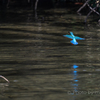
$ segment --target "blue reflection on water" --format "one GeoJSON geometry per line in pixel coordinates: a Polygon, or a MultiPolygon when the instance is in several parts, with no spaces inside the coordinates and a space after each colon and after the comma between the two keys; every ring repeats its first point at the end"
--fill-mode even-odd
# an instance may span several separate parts
{"type": "Polygon", "coordinates": [[[77,75],[77,71],[75,71],[77,70],[73,71],[74,75],[77,75]]]}
{"type": "MultiPolygon", "coordinates": [[[[72,84],[73,88],[73,92],[70,94],[74,95],[77,95],[78,89],[78,81],[80,80],[77,79],[78,73],[77,68],[79,67],[77,65],[73,65],[72,68],[74,69],[72,73],[73,75],[73,80],[72,84]]],[[[74,99],[75,99],[75,98],[74,97],[74,99]]]]}
{"type": "Polygon", "coordinates": [[[79,67],[77,65],[73,65],[74,70],[75,69],[79,67]]]}
{"type": "Polygon", "coordinates": [[[75,80],[73,81],[78,82],[78,80],[75,80]]]}

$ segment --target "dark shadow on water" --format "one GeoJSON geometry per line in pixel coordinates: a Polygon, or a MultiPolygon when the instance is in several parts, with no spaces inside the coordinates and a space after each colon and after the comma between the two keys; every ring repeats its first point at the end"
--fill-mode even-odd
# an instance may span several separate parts
{"type": "MultiPolygon", "coordinates": [[[[83,27],[84,23],[80,22],[69,23],[65,23],[61,22],[62,23],[58,22],[55,22],[57,23],[52,23],[51,26],[66,27],[68,27],[69,28],[82,25],[83,27]]],[[[82,27],[78,27],[78,30],[82,29],[80,28],[82,27]]],[[[67,18],[66,21],[68,20],[67,18]]]]}

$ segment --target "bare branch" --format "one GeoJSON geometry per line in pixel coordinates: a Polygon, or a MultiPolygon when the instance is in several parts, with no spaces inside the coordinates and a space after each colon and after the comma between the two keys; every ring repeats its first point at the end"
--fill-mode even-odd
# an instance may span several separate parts
{"type": "Polygon", "coordinates": [[[4,77],[5,76],[0,75],[0,77],[7,81],[9,84],[9,80],[4,77]]]}
{"type": "Polygon", "coordinates": [[[97,8],[95,6],[88,14],[85,20],[86,23],[87,19],[92,12],[97,8]]]}
{"type": "Polygon", "coordinates": [[[37,10],[37,5],[39,0],[36,0],[35,5],[35,10],[37,10]]]}
{"type": "Polygon", "coordinates": [[[94,12],[100,16],[100,13],[95,10],[97,7],[91,8],[93,7],[88,6],[90,5],[88,3],[87,5],[91,10],[92,11],[94,12]]]}
{"type": "Polygon", "coordinates": [[[79,9],[77,12],[78,13],[87,5],[90,0],[87,0],[79,9]]]}

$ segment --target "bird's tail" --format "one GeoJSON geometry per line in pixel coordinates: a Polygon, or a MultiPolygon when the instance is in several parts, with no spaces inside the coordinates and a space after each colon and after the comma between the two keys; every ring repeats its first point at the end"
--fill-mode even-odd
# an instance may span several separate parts
{"type": "Polygon", "coordinates": [[[73,43],[71,44],[78,45],[78,42],[74,39],[69,42],[73,43]]]}

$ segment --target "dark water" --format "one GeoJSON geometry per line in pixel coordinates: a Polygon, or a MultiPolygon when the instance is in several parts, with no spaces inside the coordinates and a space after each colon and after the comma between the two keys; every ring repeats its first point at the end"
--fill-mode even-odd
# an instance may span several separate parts
{"type": "Polygon", "coordinates": [[[21,10],[15,9],[11,10],[9,9],[6,13],[1,12],[0,21],[0,74],[6,77],[10,82],[9,84],[4,81],[1,77],[0,80],[0,100],[95,100],[93,99],[99,100],[100,96],[100,76],[99,78],[100,72],[100,39],[100,31],[98,23],[89,23],[86,25],[83,23],[85,16],[79,16],[74,12],[73,14],[69,13],[69,9],[62,9],[44,10],[37,13],[38,20],[32,10],[19,9],[21,10]],[[70,30],[76,35],[87,39],[83,41],[78,41],[79,45],[75,46],[71,44],[69,39],[62,36],[69,33],[70,30]]]}

